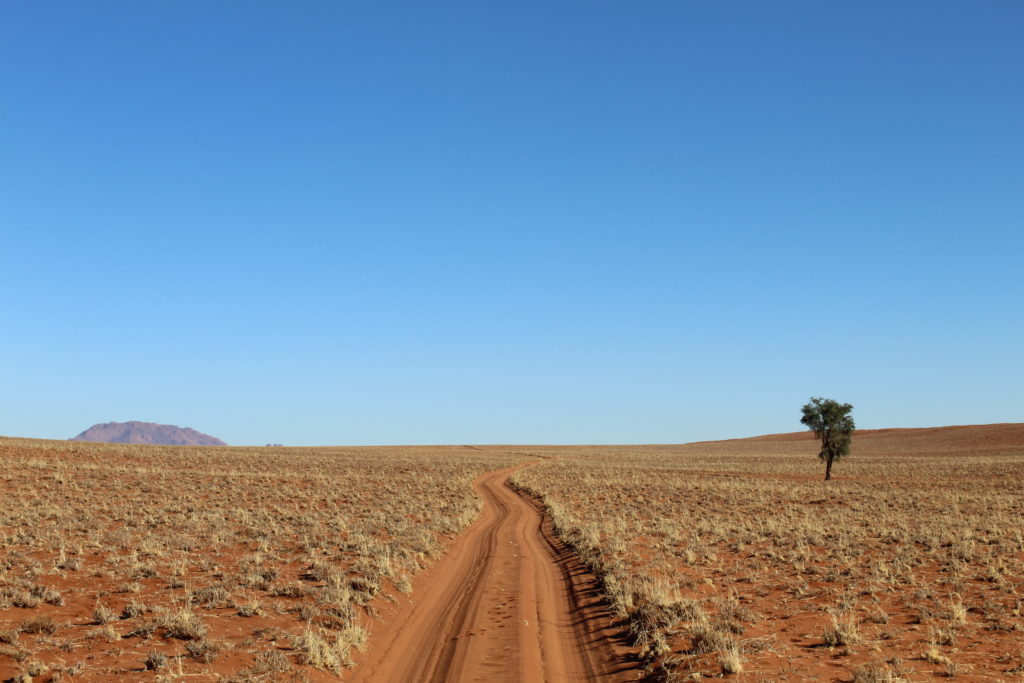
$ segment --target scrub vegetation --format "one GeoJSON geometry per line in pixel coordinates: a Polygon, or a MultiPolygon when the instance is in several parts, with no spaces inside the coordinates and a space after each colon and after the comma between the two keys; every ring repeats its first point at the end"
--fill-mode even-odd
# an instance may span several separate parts
{"type": "Polygon", "coordinates": [[[824,483],[813,462],[822,445],[812,432],[677,446],[587,447],[231,448],[136,446],[0,438],[0,680],[114,680],[128,676],[154,680],[335,680],[364,657],[391,603],[417,599],[430,583],[414,584],[415,574],[441,556],[454,538],[477,518],[483,504],[472,483],[484,473],[519,465],[511,484],[540,504],[556,534],[593,573],[608,608],[582,615],[624,635],[641,667],[620,669],[667,681],[726,676],[739,680],[890,681],[953,677],[987,682],[1024,679],[1024,424],[857,432],[839,478],[824,483]]]}
{"type": "Polygon", "coordinates": [[[515,458],[463,448],[222,448],[145,446],[0,438],[0,681],[15,676],[45,677],[200,676],[230,672],[237,680],[269,680],[280,677],[333,678],[347,666],[373,626],[374,605],[410,591],[413,575],[445,551],[448,541],[475,519],[482,504],[470,484],[479,474],[511,464],[515,458]]]}
{"type": "Polygon", "coordinates": [[[1024,425],[857,432],[841,478],[825,483],[807,464],[822,446],[810,433],[690,445],[537,451],[554,457],[514,475],[515,484],[544,501],[559,533],[600,577],[608,600],[653,672],[668,679],[727,674],[751,680],[916,680],[933,676],[965,676],[973,680],[1020,680],[1024,671],[1024,524],[1024,425]]]}

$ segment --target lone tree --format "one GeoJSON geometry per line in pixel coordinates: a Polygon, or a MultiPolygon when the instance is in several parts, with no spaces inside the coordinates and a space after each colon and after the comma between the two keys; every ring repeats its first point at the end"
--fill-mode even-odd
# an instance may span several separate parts
{"type": "Polygon", "coordinates": [[[801,422],[821,440],[821,450],[818,457],[826,462],[825,481],[830,480],[833,461],[849,454],[852,431],[856,428],[851,414],[853,407],[849,404],[841,404],[831,399],[812,398],[809,403],[803,406],[801,422]]]}

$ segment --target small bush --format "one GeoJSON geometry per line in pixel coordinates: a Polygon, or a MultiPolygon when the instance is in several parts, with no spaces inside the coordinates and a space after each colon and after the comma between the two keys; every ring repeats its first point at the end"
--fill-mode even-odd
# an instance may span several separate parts
{"type": "Polygon", "coordinates": [[[898,680],[885,665],[876,662],[872,662],[855,669],[852,683],[893,683],[898,680]]]}
{"type": "Polygon", "coordinates": [[[166,655],[157,651],[149,651],[144,662],[145,668],[146,670],[155,671],[163,668],[167,665],[168,659],[166,655]]]}
{"type": "Polygon", "coordinates": [[[117,616],[114,611],[101,604],[97,604],[93,611],[92,618],[94,624],[99,625],[107,624],[115,620],[117,616]]]}
{"type": "Polygon", "coordinates": [[[182,609],[165,615],[160,624],[165,631],[166,637],[184,640],[195,640],[204,638],[207,633],[206,626],[199,617],[187,609],[182,609]]]}
{"type": "Polygon", "coordinates": [[[831,615],[832,625],[824,631],[823,638],[825,644],[831,647],[851,645],[859,643],[861,639],[855,614],[851,612],[843,612],[839,616],[831,615]]]}
{"type": "Polygon", "coordinates": [[[23,621],[20,628],[21,632],[32,634],[52,634],[58,629],[52,618],[48,616],[31,617],[23,621]]]}
{"type": "Polygon", "coordinates": [[[144,603],[138,600],[133,600],[125,605],[121,613],[121,619],[128,619],[135,618],[142,615],[146,611],[146,607],[144,603]]]}
{"type": "Polygon", "coordinates": [[[719,653],[718,660],[720,668],[723,674],[728,675],[743,673],[743,666],[739,644],[734,641],[728,645],[719,653]]]}
{"type": "Polygon", "coordinates": [[[191,657],[209,663],[213,662],[217,657],[222,647],[211,641],[204,638],[203,639],[190,641],[185,644],[185,652],[191,657]]]}
{"type": "Polygon", "coordinates": [[[253,600],[248,603],[240,606],[238,609],[238,615],[244,617],[254,617],[260,615],[262,612],[262,608],[260,604],[257,600],[253,600]]]}

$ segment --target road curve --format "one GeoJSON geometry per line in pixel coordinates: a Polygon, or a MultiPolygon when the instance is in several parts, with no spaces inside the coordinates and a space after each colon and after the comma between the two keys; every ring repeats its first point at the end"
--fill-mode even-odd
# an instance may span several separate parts
{"type": "Polygon", "coordinates": [[[416,599],[402,607],[392,619],[374,629],[364,658],[347,678],[364,683],[416,683],[448,681],[560,681],[629,680],[637,677],[616,664],[609,637],[582,613],[580,591],[564,552],[559,552],[539,508],[508,485],[509,476],[519,467],[484,474],[473,484],[485,502],[481,517],[461,535],[452,550],[429,571],[429,580],[416,590],[416,599]]]}

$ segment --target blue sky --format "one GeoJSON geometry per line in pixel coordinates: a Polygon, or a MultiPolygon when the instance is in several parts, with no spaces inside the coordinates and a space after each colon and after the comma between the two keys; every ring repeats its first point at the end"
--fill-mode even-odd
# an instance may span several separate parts
{"type": "Polygon", "coordinates": [[[799,430],[799,406],[818,394],[853,403],[860,428],[1024,421],[1021,301],[1024,290],[1024,6],[1017,2],[697,2],[353,3],[176,2],[6,3],[0,20],[0,434],[64,439],[97,422],[135,419],[191,426],[237,444],[566,443],[677,442],[799,430]]]}

